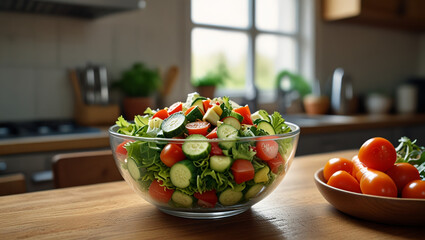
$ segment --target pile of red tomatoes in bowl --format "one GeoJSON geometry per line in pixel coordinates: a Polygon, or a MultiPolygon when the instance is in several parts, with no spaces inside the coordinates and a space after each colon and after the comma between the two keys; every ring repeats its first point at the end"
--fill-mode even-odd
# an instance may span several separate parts
{"type": "Polygon", "coordinates": [[[323,174],[328,185],[348,191],[372,195],[388,197],[415,198],[425,199],[425,181],[421,180],[421,177],[417,168],[409,163],[396,163],[397,157],[397,153],[395,147],[387,139],[379,137],[368,139],[360,148],[358,154],[354,156],[351,160],[343,158],[333,158],[328,161],[324,167],[323,174]]]}

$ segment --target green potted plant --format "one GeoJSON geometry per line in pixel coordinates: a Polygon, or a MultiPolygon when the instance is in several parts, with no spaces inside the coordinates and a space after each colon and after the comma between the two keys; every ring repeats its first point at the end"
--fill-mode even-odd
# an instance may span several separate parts
{"type": "Polygon", "coordinates": [[[123,105],[125,115],[127,119],[133,119],[135,115],[143,114],[144,110],[148,107],[153,107],[155,103],[154,98],[155,93],[159,90],[161,80],[160,79],[159,69],[151,69],[147,67],[142,63],[139,62],[134,64],[131,68],[126,70],[122,73],[121,77],[113,86],[119,89],[123,92],[124,96],[123,105]]]}
{"type": "Polygon", "coordinates": [[[226,66],[223,64],[219,64],[217,68],[217,69],[209,71],[204,75],[202,77],[196,78],[192,80],[192,85],[196,88],[198,93],[202,96],[206,97],[213,98],[215,93],[216,87],[224,83],[224,79],[228,77],[229,75],[226,66]]]}

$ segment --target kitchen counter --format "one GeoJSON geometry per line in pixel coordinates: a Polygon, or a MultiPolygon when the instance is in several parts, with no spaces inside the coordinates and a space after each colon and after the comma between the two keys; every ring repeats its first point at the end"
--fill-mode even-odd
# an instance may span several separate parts
{"type": "Polygon", "coordinates": [[[315,185],[313,177],[315,171],[324,166],[328,159],[337,156],[351,158],[357,151],[344,151],[296,157],[286,177],[273,193],[247,211],[237,216],[216,220],[198,220],[177,218],[161,212],[135,194],[124,181],[46,191],[0,197],[0,235],[2,239],[84,239],[88,238],[111,239],[198,239],[422,239],[425,233],[424,227],[408,227],[387,225],[360,220],[341,213],[331,206],[321,195],[315,185]]]}
{"type": "Polygon", "coordinates": [[[334,132],[350,131],[370,129],[387,128],[402,127],[420,125],[425,126],[425,114],[405,115],[388,114],[382,115],[315,115],[298,114],[294,115],[290,115],[286,117],[286,121],[297,123],[301,128],[301,134],[327,133],[334,132]]]}
{"type": "Polygon", "coordinates": [[[87,149],[100,148],[105,148],[109,147],[109,137],[107,129],[103,128],[98,132],[79,134],[68,134],[47,136],[15,138],[8,140],[0,140],[0,155],[17,154],[27,153],[46,152],[87,149]]]}
{"type": "MultiPolygon", "coordinates": [[[[325,115],[311,116],[302,114],[284,116],[287,121],[295,123],[301,127],[301,135],[305,135],[325,133],[329,133],[373,129],[379,129],[412,126],[425,126],[425,114],[407,115],[358,115],[352,116],[330,115],[325,115]]],[[[101,132],[97,133],[83,134],[65,135],[46,137],[42,137],[22,138],[14,140],[0,140],[0,155],[40,152],[71,150],[80,150],[94,148],[105,148],[109,147],[109,139],[107,130],[105,127],[101,132]]]]}

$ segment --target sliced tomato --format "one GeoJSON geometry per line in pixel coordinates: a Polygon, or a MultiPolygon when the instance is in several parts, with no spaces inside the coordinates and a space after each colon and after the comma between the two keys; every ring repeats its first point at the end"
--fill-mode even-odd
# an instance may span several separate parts
{"type": "Polygon", "coordinates": [[[162,119],[163,120],[169,117],[169,113],[166,111],[168,110],[162,109],[158,111],[152,116],[152,119],[157,117],[158,118],[162,119]]]}
{"type": "Polygon", "coordinates": [[[256,149],[257,151],[256,155],[261,159],[265,161],[271,160],[272,159],[276,157],[278,153],[278,144],[276,141],[272,140],[260,140],[256,142],[256,149]]]}
{"type": "Polygon", "coordinates": [[[248,181],[254,178],[255,172],[254,168],[252,164],[249,160],[240,159],[236,160],[235,160],[231,167],[232,173],[234,177],[235,182],[238,184],[248,181]]]}
{"type": "Polygon", "coordinates": [[[210,154],[211,156],[218,155],[223,155],[222,149],[219,147],[218,142],[213,142],[209,143],[211,144],[211,149],[210,154]]]}
{"type": "Polygon", "coordinates": [[[195,122],[191,122],[187,124],[186,125],[186,129],[188,130],[188,134],[190,135],[195,134],[200,134],[204,136],[205,136],[208,134],[208,130],[211,124],[207,122],[201,121],[197,121],[195,122]]]}
{"type": "Polygon", "coordinates": [[[218,200],[215,189],[201,193],[195,192],[194,195],[194,197],[198,199],[198,205],[201,205],[199,206],[204,207],[211,208],[215,206],[218,200]]]}
{"type": "Polygon", "coordinates": [[[251,113],[248,105],[246,105],[246,106],[234,109],[232,110],[242,115],[243,117],[242,125],[243,124],[253,125],[253,122],[251,118],[251,113]]]}
{"type": "Polygon", "coordinates": [[[277,154],[276,157],[268,161],[267,162],[268,165],[270,169],[274,174],[278,174],[279,172],[279,168],[284,164],[284,160],[281,154],[277,154]]]}
{"type": "Polygon", "coordinates": [[[217,131],[217,127],[215,127],[211,132],[206,135],[207,138],[210,139],[218,138],[217,131]]]}
{"type": "Polygon", "coordinates": [[[171,115],[177,112],[183,111],[182,110],[182,106],[183,106],[182,102],[177,102],[173,104],[168,108],[168,114],[171,115]]]}
{"type": "Polygon", "coordinates": [[[210,104],[211,100],[209,99],[205,100],[202,101],[204,110],[205,112],[212,106],[210,104]]]}
{"type": "Polygon", "coordinates": [[[150,196],[155,200],[159,202],[166,203],[168,203],[170,200],[174,191],[174,190],[166,188],[165,186],[163,187],[161,186],[162,182],[163,181],[153,181],[149,187],[149,189],[148,191],[150,196]]]}
{"type": "Polygon", "coordinates": [[[186,159],[186,156],[185,156],[181,147],[180,145],[169,143],[163,148],[160,154],[160,159],[166,166],[171,167],[176,163],[185,159],[186,159]]]}

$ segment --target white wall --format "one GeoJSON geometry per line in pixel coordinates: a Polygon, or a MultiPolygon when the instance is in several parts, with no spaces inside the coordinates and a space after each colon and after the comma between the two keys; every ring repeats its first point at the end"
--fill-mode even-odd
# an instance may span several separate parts
{"type": "MultiPolygon", "coordinates": [[[[162,0],[148,0],[146,9],[138,11],[109,16],[94,21],[36,15],[9,13],[0,12],[0,121],[38,119],[71,118],[73,113],[73,92],[66,74],[67,69],[82,66],[88,62],[105,64],[108,68],[111,78],[116,79],[124,68],[128,68],[136,61],[142,61],[151,66],[159,67],[164,70],[174,63],[181,68],[181,74],[172,94],[167,100],[168,104],[180,99],[193,90],[189,83],[190,69],[190,44],[187,31],[189,9],[187,3],[190,1],[162,0]]],[[[336,67],[343,67],[353,77],[355,88],[359,93],[380,89],[391,93],[397,85],[411,75],[425,74],[425,34],[416,34],[402,31],[348,24],[323,22],[318,14],[316,17],[315,76],[324,83],[336,67]]]]}
{"type": "Polygon", "coordinates": [[[364,25],[359,25],[347,23],[331,22],[323,22],[318,15],[317,23],[316,62],[316,73],[319,79],[323,82],[327,81],[335,68],[342,67],[349,73],[352,78],[355,89],[358,94],[363,94],[372,91],[381,91],[388,94],[392,94],[399,83],[412,76],[425,75],[425,37],[421,37],[421,34],[398,30],[381,28],[364,25]]]}
{"type": "MultiPolygon", "coordinates": [[[[67,76],[67,69],[84,66],[88,62],[103,64],[108,68],[110,78],[117,79],[122,71],[137,61],[142,61],[152,67],[158,67],[164,71],[173,64],[179,65],[180,69],[185,69],[184,48],[184,9],[180,1],[168,0],[154,1],[148,0],[146,9],[104,17],[96,20],[84,20],[60,17],[0,12],[0,121],[73,118],[73,93],[70,82],[67,76]]],[[[190,90],[190,83],[181,76],[176,84],[172,95],[167,100],[168,104],[180,98],[190,90]]]]}

